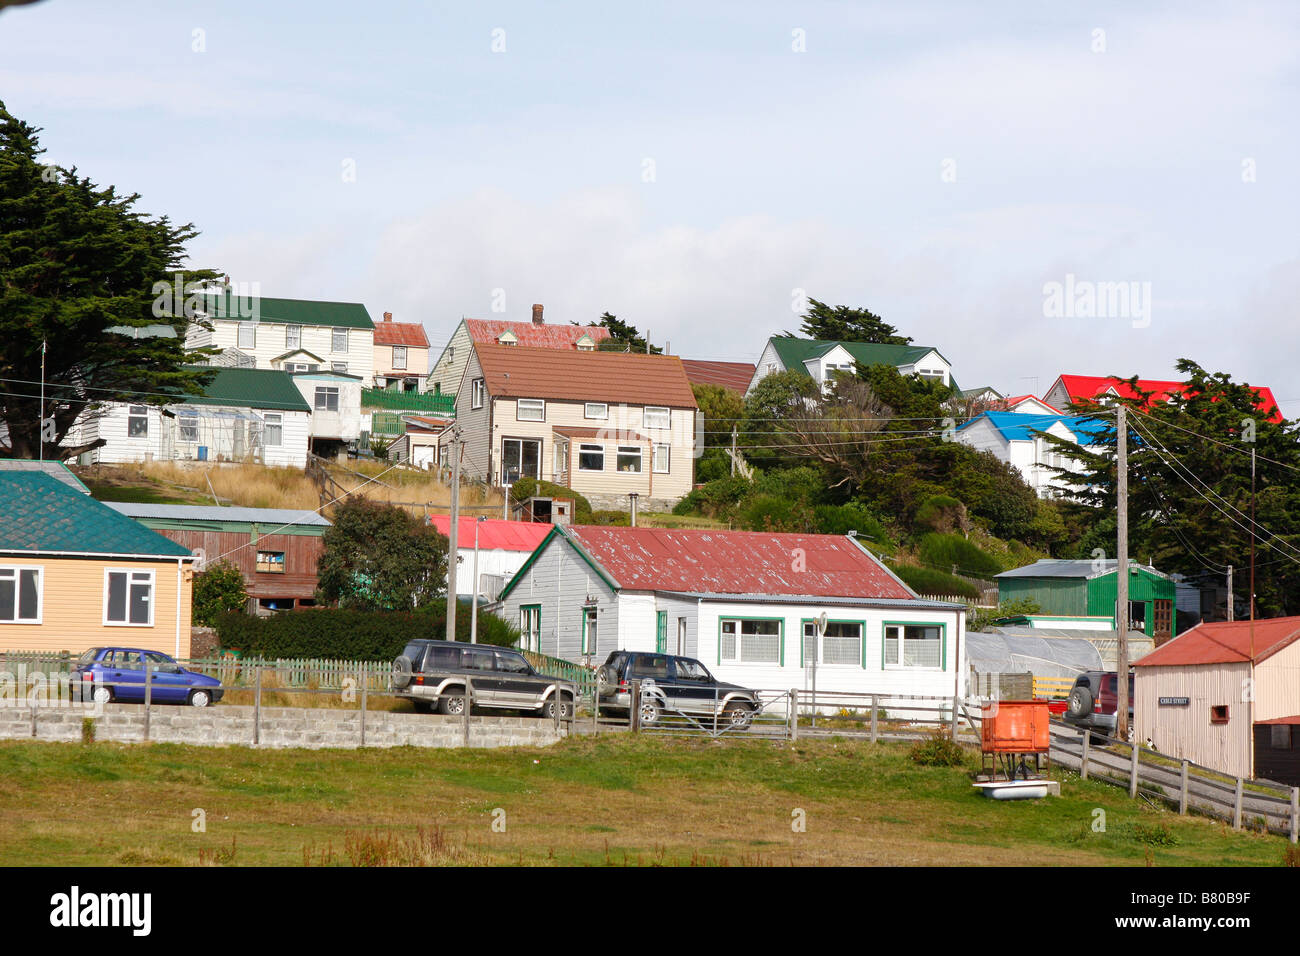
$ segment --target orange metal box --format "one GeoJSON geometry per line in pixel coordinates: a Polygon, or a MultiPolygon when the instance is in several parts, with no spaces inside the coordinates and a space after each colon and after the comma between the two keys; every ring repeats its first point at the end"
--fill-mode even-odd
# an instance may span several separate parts
{"type": "Polygon", "coordinates": [[[1049,702],[1045,700],[1004,701],[984,706],[982,713],[981,736],[981,748],[983,753],[1047,753],[1050,749],[1050,717],[1049,702]]]}

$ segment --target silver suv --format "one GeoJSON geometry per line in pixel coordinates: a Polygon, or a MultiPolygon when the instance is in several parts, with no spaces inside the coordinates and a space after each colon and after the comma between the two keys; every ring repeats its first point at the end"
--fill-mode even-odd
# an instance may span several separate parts
{"type": "Polygon", "coordinates": [[[521,653],[509,648],[419,638],[409,643],[393,664],[392,687],[399,697],[411,700],[417,712],[430,713],[436,708],[441,714],[460,715],[464,713],[467,683],[471,690],[471,706],[496,709],[529,711],[553,719],[558,698],[561,720],[573,719],[577,687],[569,682],[537,672],[521,653]]]}

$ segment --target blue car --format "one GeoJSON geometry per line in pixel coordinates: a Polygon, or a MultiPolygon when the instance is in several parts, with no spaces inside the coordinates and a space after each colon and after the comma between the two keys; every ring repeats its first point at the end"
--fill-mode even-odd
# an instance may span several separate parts
{"type": "Polygon", "coordinates": [[[85,684],[93,682],[95,701],[143,702],[145,698],[145,663],[152,670],[150,701],[182,703],[202,708],[220,700],[223,694],[221,683],[218,679],[182,668],[173,658],[156,651],[136,648],[114,647],[95,647],[84,652],[72,670],[71,681],[85,684]]]}

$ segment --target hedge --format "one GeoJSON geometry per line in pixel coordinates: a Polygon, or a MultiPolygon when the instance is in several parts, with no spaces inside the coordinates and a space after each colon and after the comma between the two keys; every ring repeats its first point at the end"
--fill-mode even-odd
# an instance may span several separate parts
{"type": "Polygon", "coordinates": [[[898,565],[891,568],[905,583],[915,591],[922,594],[949,595],[969,599],[976,599],[979,595],[977,589],[969,583],[942,571],[917,565],[898,565]]]}
{"type": "MultiPolygon", "coordinates": [[[[240,612],[230,612],[217,617],[215,625],[222,650],[240,650],[244,656],[268,659],[285,658],[311,658],[349,660],[390,660],[396,657],[410,640],[417,638],[445,638],[445,601],[436,601],[414,613],[385,613],[322,608],[279,613],[268,617],[256,617],[240,612]]],[[[498,616],[479,610],[477,642],[512,647],[520,637],[518,629],[498,616]]],[[[456,618],[457,640],[469,641],[471,626],[470,604],[461,601],[456,618]]]]}
{"type": "Polygon", "coordinates": [[[960,535],[950,534],[928,533],[921,539],[919,553],[921,560],[927,564],[942,568],[955,567],[959,573],[977,577],[994,576],[1003,570],[1002,563],[960,535]]]}

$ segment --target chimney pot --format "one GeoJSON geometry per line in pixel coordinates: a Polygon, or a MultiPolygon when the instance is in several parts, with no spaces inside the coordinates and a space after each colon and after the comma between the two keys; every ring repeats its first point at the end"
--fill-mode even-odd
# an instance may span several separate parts
{"type": "Polygon", "coordinates": [[[392,322],[392,312],[383,312],[383,320],[386,322],[392,322]]]}
{"type": "Polygon", "coordinates": [[[532,307],[532,323],[538,325],[544,324],[543,319],[543,304],[534,304],[532,307]]]}

